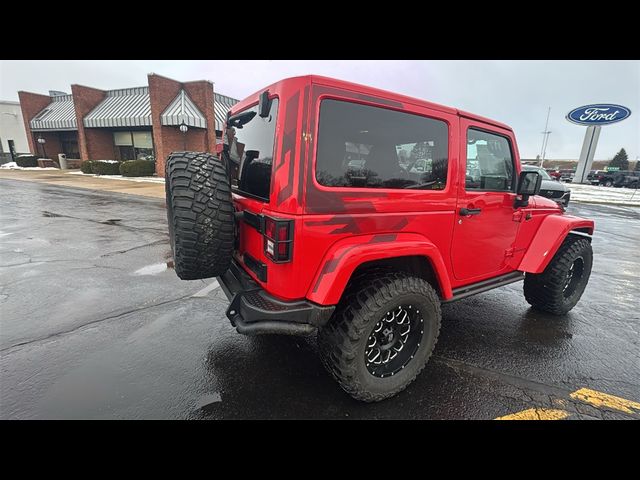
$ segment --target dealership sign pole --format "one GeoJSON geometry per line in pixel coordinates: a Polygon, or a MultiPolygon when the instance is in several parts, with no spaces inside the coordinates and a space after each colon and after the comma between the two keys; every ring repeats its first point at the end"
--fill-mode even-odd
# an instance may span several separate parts
{"type": "Polygon", "coordinates": [[[574,183],[587,183],[587,177],[591,169],[600,133],[601,126],[619,122],[629,117],[631,113],[630,109],[619,105],[611,104],[594,104],[576,108],[567,114],[566,119],[574,124],[587,126],[582,148],[574,179],[574,183]]]}

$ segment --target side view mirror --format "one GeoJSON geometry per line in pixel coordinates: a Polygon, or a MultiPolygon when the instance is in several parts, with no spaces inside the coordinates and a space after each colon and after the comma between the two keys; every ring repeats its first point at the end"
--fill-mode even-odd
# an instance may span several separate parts
{"type": "Polygon", "coordinates": [[[245,124],[252,120],[256,115],[255,111],[250,110],[230,116],[227,120],[227,128],[231,128],[231,127],[235,128],[242,129],[244,124],[245,124]]]}
{"type": "Polygon", "coordinates": [[[528,200],[530,196],[539,194],[542,180],[542,176],[536,171],[522,171],[519,177],[516,194],[520,197],[516,199],[515,207],[523,207],[528,205],[528,200]]]}
{"type": "Polygon", "coordinates": [[[260,117],[264,118],[268,118],[270,111],[272,102],[269,98],[269,93],[267,89],[260,94],[259,98],[258,113],[260,117]]]}

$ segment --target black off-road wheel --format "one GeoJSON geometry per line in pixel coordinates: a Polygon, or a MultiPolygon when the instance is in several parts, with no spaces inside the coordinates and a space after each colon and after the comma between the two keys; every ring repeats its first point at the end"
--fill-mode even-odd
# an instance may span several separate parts
{"type": "Polygon", "coordinates": [[[441,321],[440,301],[437,294],[427,281],[400,272],[383,272],[364,276],[349,286],[333,317],[327,325],[320,330],[318,340],[321,359],[325,367],[344,390],[357,400],[368,402],[380,401],[390,397],[405,389],[419,374],[433,352],[439,333],[441,321]]]}
{"type": "Polygon", "coordinates": [[[170,239],[176,273],[183,280],[203,279],[221,275],[230,267],[234,246],[234,212],[229,181],[225,165],[215,156],[207,153],[189,152],[177,152],[171,154],[166,162],[165,183],[167,211],[170,239]]]}
{"type": "Polygon", "coordinates": [[[556,315],[563,315],[570,311],[577,303],[585,290],[591,272],[593,257],[591,244],[588,239],[570,234],[565,240],[545,270],[539,274],[533,274],[527,273],[524,282],[524,294],[527,301],[533,308],[556,315]]]}

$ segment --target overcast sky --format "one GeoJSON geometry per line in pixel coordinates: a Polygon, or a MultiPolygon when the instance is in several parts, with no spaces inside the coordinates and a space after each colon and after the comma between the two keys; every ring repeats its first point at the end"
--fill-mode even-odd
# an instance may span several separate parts
{"type": "Polygon", "coordinates": [[[18,89],[47,94],[48,90],[70,91],[70,85],[76,83],[103,89],[112,89],[146,85],[146,74],[152,72],[182,81],[207,79],[213,81],[215,91],[239,99],[273,82],[286,77],[312,73],[334,77],[389,90],[458,108],[489,117],[508,124],[516,131],[521,157],[533,158],[540,153],[547,108],[552,107],[548,129],[552,131],[545,156],[550,159],[578,159],[586,127],[570,124],[564,117],[572,108],[593,103],[615,103],[631,108],[632,116],[621,123],[602,127],[595,159],[609,159],[623,146],[633,161],[640,155],[640,61],[345,61],[246,61],[0,61],[0,100],[17,100],[18,89]]]}

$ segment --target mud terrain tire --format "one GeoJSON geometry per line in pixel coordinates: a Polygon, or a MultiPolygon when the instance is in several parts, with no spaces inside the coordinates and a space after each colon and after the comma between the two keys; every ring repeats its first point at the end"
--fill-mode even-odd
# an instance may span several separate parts
{"type": "Polygon", "coordinates": [[[556,315],[563,315],[570,311],[577,303],[581,297],[587,285],[592,266],[593,256],[591,244],[588,239],[569,234],[557,252],[543,272],[539,274],[527,273],[524,282],[524,294],[528,303],[536,309],[556,315]]]}
{"type": "Polygon", "coordinates": [[[191,152],[177,152],[170,155],[166,162],[165,185],[168,223],[175,268],[178,277],[184,280],[204,279],[221,275],[230,267],[234,246],[234,212],[229,181],[225,165],[216,156],[207,153],[191,152]]]}
{"type": "Polygon", "coordinates": [[[433,351],[438,337],[441,321],[440,301],[436,292],[428,282],[401,272],[382,272],[364,276],[350,284],[331,321],[320,330],[318,337],[320,356],[325,367],[345,391],[358,400],[368,402],[380,401],[390,397],[405,389],[421,372],[433,351]],[[370,366],[365,359],[369,341],[384,317],[401,306],[409,306],[418,313],[422,320],[418,324],[421,330],[415,330],[417,345],[411,358],[397,371],[382,377],[375,375],[369,370],[370,366]]]}

